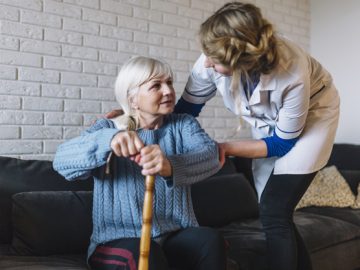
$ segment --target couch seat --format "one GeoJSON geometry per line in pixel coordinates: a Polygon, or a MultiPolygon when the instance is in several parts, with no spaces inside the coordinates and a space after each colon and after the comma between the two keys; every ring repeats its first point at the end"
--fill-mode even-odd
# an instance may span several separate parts
{"type": "Polygon", "coordinates": [[[349,222],[332,217],[328,216],[315,214],[311,213],[297,212],[295,216],[295,223],[296,223],[300,233],[306,241],[309,251],[312,252],[325,248],[333,246],[340,243],[344,243],[348,241],[351,241],[360,237],[360,226],[349,222]],[[318,228],[321,228],[321,233],[319,233],[318,228]]]}
{"type": "Polygon", "coordinates": [[[300,212],[313,213],[318,215],[322,215],[332,217],[334,218],[343,220],[356,225],[360,227],[360,209],[344,208],[324,207],[308,207],[300,210],[300,212]]]}
{"type": "MultiPolygon", "coordinates": [[[[357,243],[356,239],[360,238],[360,226],[356,224],[342,220],[329,216],[303,212],[299,211],[295,213],[294,219],[300,233],[306,241],[309,251],[314,252],[331,247],[340,243],[344,243],[349,242],[350,246],[357,243]],[[322,233],[319,233],[319,228],[321,228],[322,233]]],[[[262,227],[259,220],[246,220],[244,221],[234,222],[221,228],[225,238],[229,244],[229,254],[230,258],[235,259],[239,265],[241,269],[266,269],[266,261],[265,257],[266,251],[266,240],[265,235],[262,231],[262,227]]]]}
{"type": "Polygon", "coordinates": [[[67,256],[50,256],[46,257],[28,256],[0,256],[0,270],[17,270],[21,269],[32,270],[50,270],[48,269],[57,270],[86,270],[87,268],[85,259],[85,255],[75,255],[67,256]]]}

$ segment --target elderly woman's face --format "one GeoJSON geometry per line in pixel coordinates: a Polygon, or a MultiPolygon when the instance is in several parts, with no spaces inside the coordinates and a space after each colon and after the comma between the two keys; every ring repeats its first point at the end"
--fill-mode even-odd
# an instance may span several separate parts
{"type": "Polygon", "coordinates": [[[140,86],[135,98],[136,102],[136,109],[142,112],[155,116],[166,115],[172,113],[174,109],[175,105],[175,91],[173,87],[173,83],[172,78],[163,76],[165,77],[155,78],[151,80],[140,86]]]}

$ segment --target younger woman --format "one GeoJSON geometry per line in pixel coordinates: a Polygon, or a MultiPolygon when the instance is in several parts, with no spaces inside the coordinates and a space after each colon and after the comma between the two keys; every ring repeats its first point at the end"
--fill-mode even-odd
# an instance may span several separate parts
{"type": "Polygon", "coordinates": [[[182,113],[186,112],[196,117],[206,102],[212,98],[218,90],[222,95],[225,107],[239,117],[241,117],[251,125],[254,139],[219,143],[221,153],[231,156],[253,158],[253,174],[260,201],[260,218],[266,235],[268,247],[269,270],[312,270],[310,258],[293,221],[293,213],[297,204],[307,189],[317,171],[326,165],[330,155],[337,127],[339,115],[339,97],[331,76],[322,65],[291,41],[275,34],[272,24],[263,17],[259,8],[249,3],[232,2],[226,4],[207,19],[200,27],[200,40],[203,53],[196,62],[189,78],[184,92],[176,106],[176,111],[182,113]]]}

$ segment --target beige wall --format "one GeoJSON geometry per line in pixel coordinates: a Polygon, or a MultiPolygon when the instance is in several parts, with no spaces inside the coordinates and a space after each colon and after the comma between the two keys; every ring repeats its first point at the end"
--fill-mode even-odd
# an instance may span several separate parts
{"type": "Polygon", "coordinates": [[[331,73],[333,77],[340,94],[341,101],[339,125],[335,142],[360,144],[360,108],[359,104],[360,96],[360,71],[359,67],[360,61],[360,50],[359,52],[360,36],[360,1],[356,0],[336,1],[338,0],[311,0],[311,52],[331,73]]]}

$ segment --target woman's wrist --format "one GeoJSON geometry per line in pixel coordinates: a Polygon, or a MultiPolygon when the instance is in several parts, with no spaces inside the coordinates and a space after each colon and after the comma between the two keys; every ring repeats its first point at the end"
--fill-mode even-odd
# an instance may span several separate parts
{"type": "Polygon", "coordinates": [[[239,150],[238,143],[240,142],[236,142],[230,141],[232,142],[224,142],[220,144],[221,149],[226,157],[227,156],[238,156],[240,154],[238,150],[239,150]]]}
{"type": "Polygon", "coordinates": [[[224,143],[217,143],[218,146],[219,160],[221,167],[225,164],[226,154],[226,152],[224,148],[224,144],[223,146],[224,143]]]}

